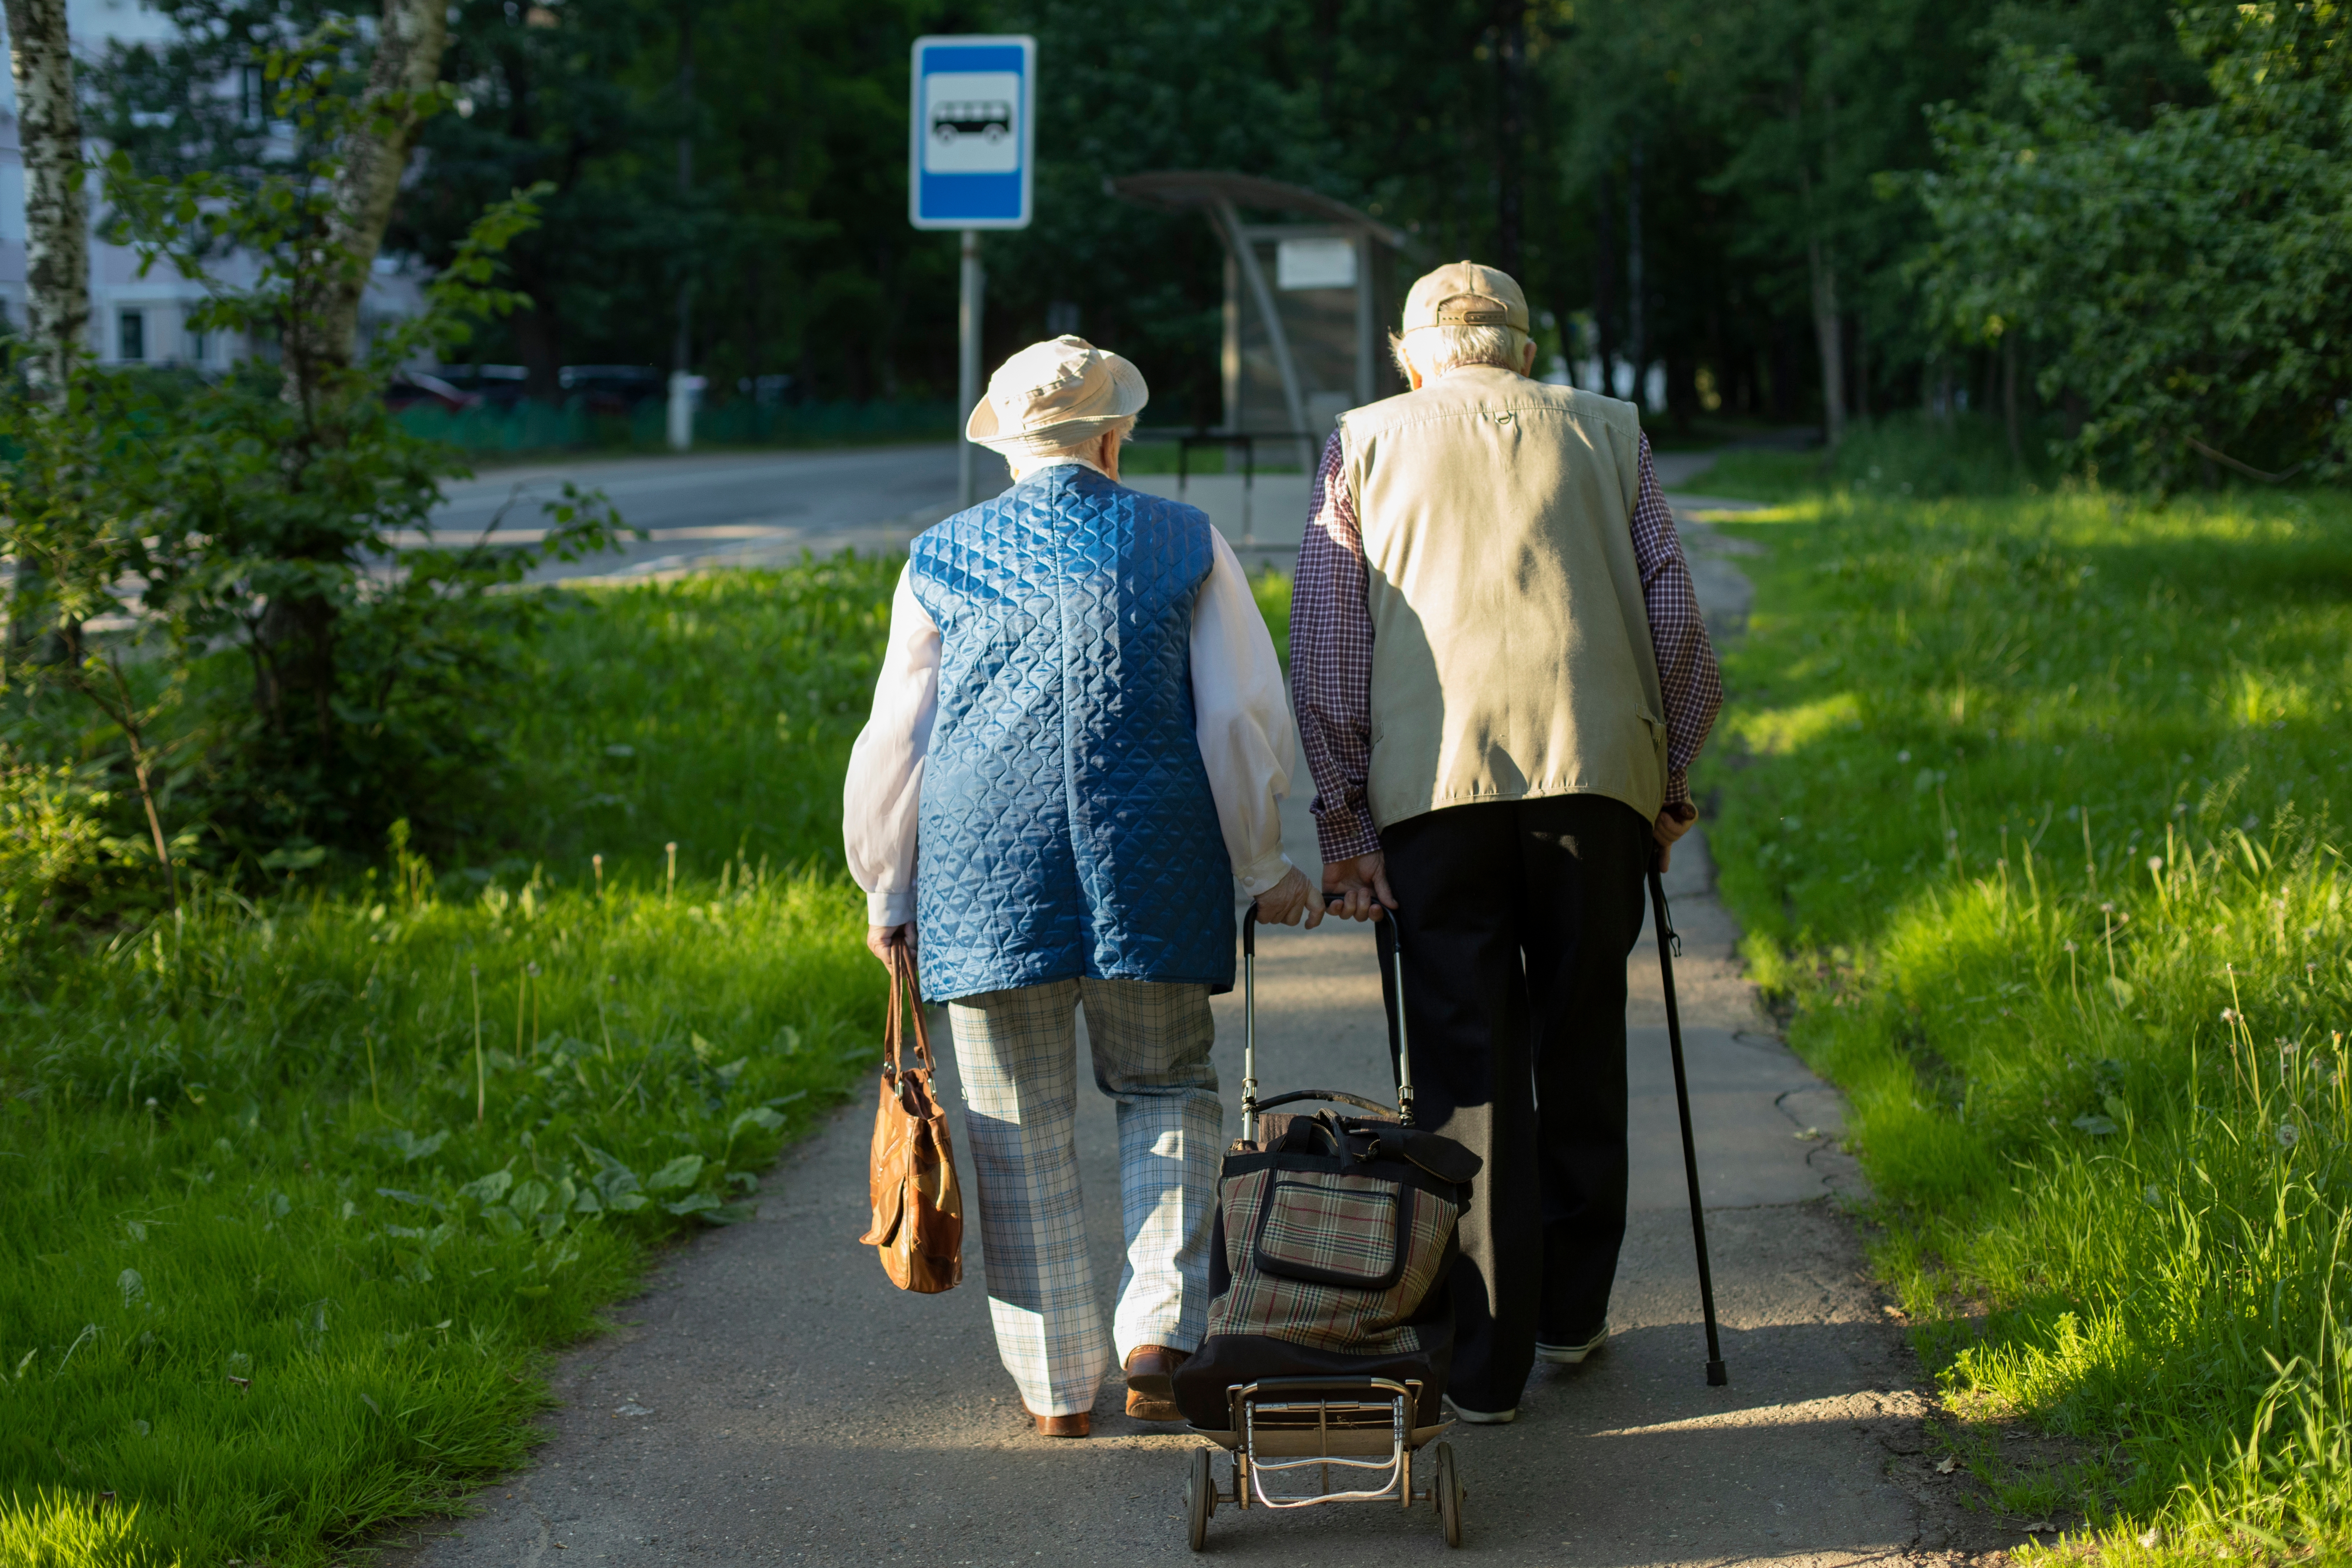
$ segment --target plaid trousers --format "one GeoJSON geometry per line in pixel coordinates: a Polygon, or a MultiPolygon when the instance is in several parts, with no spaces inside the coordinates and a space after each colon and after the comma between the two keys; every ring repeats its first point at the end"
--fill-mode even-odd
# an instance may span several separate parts
{"type": "Polygon", "coordinates": [[[1223,1115],[1210,1053],[1214,1032],[1206,985],[1083,978],[966,996],[948,1005],[966,1112],[966,1144],[973,1162],[987,1291],[1001,1358],[1033,1413],[1060,1415],[1091,1410],[1102,1375],[1140,1344],[1194,1350],[1205,1332],[1208,1258],[1223,1115]],[[1117,1102],[1125,1253],[1114,1320],[1107,1335],[1091,1274],[1076,1150],[1076,1008],[1084,1004],[1097,1086],[1117,1102]]]}

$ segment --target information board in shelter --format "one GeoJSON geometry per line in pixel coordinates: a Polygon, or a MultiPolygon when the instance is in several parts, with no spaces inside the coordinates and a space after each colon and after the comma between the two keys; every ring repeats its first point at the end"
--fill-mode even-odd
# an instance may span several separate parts
{"type": "Polygon", "coordinates": [[[919,229],[1020,228],[1032,221],[1035,40],[1028,36],[927,36],[914,40],[912,54],[908,184],[910,223],[919,229]]]}

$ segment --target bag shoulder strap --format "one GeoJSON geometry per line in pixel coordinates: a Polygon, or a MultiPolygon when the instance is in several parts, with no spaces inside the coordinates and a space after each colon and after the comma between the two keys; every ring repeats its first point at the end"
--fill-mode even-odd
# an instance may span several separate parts
{"type": "Polygon", "coordinates": [[[921,1000],[915,956],[909,948],[902,944],[892,947],[890,964],[891,985],[885,1036],[886,1057],[894,1078],[902,1071],[902,1050],[908,1022],[911,1018],[914,1049],[920,1067],[928,1072],[934,1066],[928,1042],[927,1016],[921,1000]]]}

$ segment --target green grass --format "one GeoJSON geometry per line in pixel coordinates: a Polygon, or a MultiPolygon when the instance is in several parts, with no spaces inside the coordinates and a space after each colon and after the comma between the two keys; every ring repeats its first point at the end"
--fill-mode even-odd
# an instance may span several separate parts
{"type": "Polygon", "coordinates": [[[1689,488],[1706,496],[1770,502],[1785,501],[1814,493],[1822,488],[1825,475],[1820,452],[1791,452],[1774,449],[1737,449],[1720,453],[1702,474],[1689,482],[1689,488]]]}
{"type": "Polygon", "coordinates": [[[1724,450],[1691,488],[1708,496],[1780,503],[1828,492],[1906,500],[2036,494],[2059,486],[2048,447],[2053,431],[2029,426],[2020,431],[2021,463],[2011,458],[2004,424],[1985,415],[1961,415],[1948,422],[1916,411],[1895,414],[1850,426],[1837,453],[1738,447],[1724,450]]]}
{"type": "Polygon", "coordinates": [[[1766,544],[1750,636],[1725,659],[1734,702],[1702,782],[1720,806],[1712,839],[1759,978],[1790,1005],[1795,1047],[1844,1089],[1887,1238],[1877,1255],[1962,1426],[1962,1447],[2011,1512],[2084,1511],[2110,1558],[2352,1552],[2352,1276],[2351,914],[2341,810],[2352,789],[2352,506],[2342,494],[2228,498],[2156,508],[2095,493],[1916,504],[1849,489],[1720,526],[1766,544]],[[1995,1458],[2011,1422],[2082,1439],[2076,1462],[2021,1478],[1995,1458]]]}
{"type": "MultiPolygon", "coordinates": [[[[839,563],[583,593],[501,695],[531,710],[511,768],[464,864],[440,873],[399,848],[363,879],[254,900],[213,891],[176,919],[85,932],[8,926],[19,947],[0,984],[0,1566],[328,1562],[383,1522],[456,1510],[465,1490],[522,1458],[547,1351],[594,1331],[597,1308],[631,1289],[651,1249],[684,1228],[741,1218],[773,1153],[857,1078],[878,1026],[882,974],[863,953],[861,900],[837,871],[840,773],[874,674],[895,563],[839,563]]],[[[53,794],[16,790],[5,822],[67,839],[53,794]]]]}
{"type": "Polygon", "coordinates": [[[1251,575],[1251,584],[1254,597],[1266,624],[1277,655],[1286,671],[1288,667],[1290,615],[1292,579],[1288,573],[1270,566],[1263,566],[1251,575]]]}
{"type": "Polygon", "coordinates": [[[782,572],[716,572],[665,584],[587,588],[547,632],[529,683],[514,747],[518,759],[491,816],[502,832],[484,835],[479,859],[505,853],[510,872],[539,858],[569,882],[588,877],[593,854],[650,873],[666,867],[665,844],[677,842],[681,867],[709,876],[740,854],[780,865],[810,861],[840,866],[840,786],[850,747],[867,713],[900,561],[859,561],[845,556],[782,572]]]}
{"type": "MultiPolygon", "coordinates": [[[[1118,458],[1122,475],[1173,475],[1179,472],[1180,448],[1176,441],[1142,438],[1123,445],[1118,458]]],[[[1188,458],[1182,459],[1184,470],[1192,476],[1242,475],[1245,468],[1242,447],[1205,445],[1193,447],[1188,458]]],[[[1261,439],[1257,445],[1255,474],[1297,474],[1301,471],[1297,443],[1261,439]]]]}

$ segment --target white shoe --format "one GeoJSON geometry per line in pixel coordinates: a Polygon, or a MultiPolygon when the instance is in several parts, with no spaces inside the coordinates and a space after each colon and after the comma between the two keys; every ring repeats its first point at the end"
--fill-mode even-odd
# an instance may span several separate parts
{"type": "Polygon", "coordinates": [[[1516,1407],[1499,1412],[1486,1412],[1473,1410],[1461,1406],[1448,1395],[1443,1400],[1444,1406],[1454,1417],[1467,1424],[1479,1425],[1501,1425],[1514,1422],[1517,1415],[1516,1407]]]}
{"type": "Polygon", "coordinates": [[[1558,1345],[1537,1342],[1536,1353],[1538,1360],[1558,1364],[1579,1364],[1602,1347],[1611,1331],[1609,1321],[1604,1319],[1603,1324],[1591,1339],[1580,1344],[1558,1345]]]}

